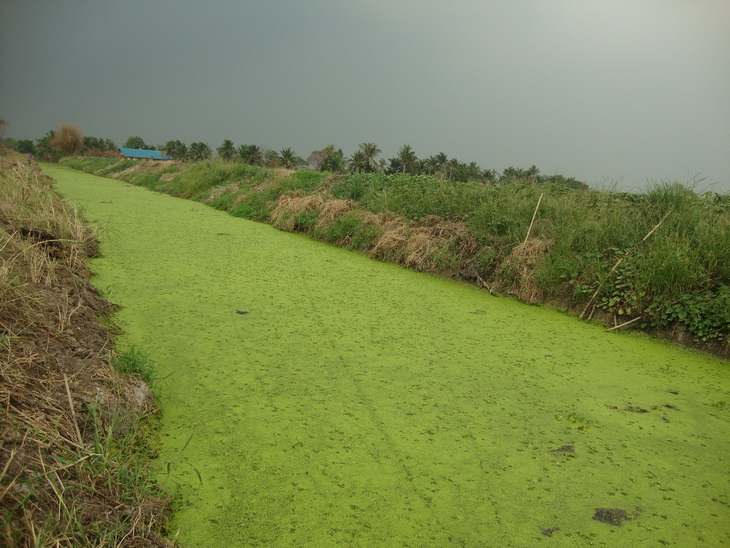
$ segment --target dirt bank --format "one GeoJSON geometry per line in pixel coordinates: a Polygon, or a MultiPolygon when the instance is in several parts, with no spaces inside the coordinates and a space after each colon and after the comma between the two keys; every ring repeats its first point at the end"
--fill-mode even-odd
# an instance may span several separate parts
{"type": "Polygon", "coordinates": [[[139,421],[157,412],[149,387],[136,376],[121,376],[112,365],[111,335],[103,319],[113,307],[88,283],[87,257],[98,253],[93,231],[83,224],[76,210],[67,205],[51,190],[51,181],[34,166],[28,167],[20,155],[0,152],[0,395],[2,407],[0,414],[0,543],[4,546],[169,546],[158,532],[165,522],[169,501],[151,484],[137,477],[141,470],[139,455],[145,449],[139,421]]]}

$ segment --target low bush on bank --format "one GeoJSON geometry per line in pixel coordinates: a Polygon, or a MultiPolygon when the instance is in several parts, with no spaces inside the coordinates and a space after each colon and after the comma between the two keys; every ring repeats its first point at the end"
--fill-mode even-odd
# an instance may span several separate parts
{"type": "MultiPolygon", "coordinates": [[[[652,183],[644,194],[606,192],[524,181],[491,184],[450,182],[431,176],[364,174],[338,175],[306,171],[290,171],[219,162],[203,162],[183,166],[163,190],[180,196],[194,198],[241,217],[271,223],[284,230],[299,231],[335,244],[359,249],[380,259],[397,262],[413,268],[467,280],[496,292],[510,294],[528,302],[548,302],[588,317],[660,332],[683,341],[713,342],[727,354],[730,347],[730,198],[711,194],[702,197],[682,184],[670,182],[652,183]]],[[[108,169],[83,159],[65,159],[64,164],[102,175],[108,169]]],[[[119,177],[134,183],[134,178],[120,172],[119,177]]]]}
{"type": "Polygon", "coordinates": [[[0,157],[0,401],[0,537],[1,546],[168,546],[167,542],[158,532],[165,522],[169,500],[143,473],[147,439],[143,434],[145,419],[157,411],[148,388],[132,371],[120,375],[109,358],[110,338],[100,319],[112,308],[88,283],[87,257],[96,254],[95,235],[75,210],[53,192],[50,181],[18,155],[3,153],[0,157]]]}

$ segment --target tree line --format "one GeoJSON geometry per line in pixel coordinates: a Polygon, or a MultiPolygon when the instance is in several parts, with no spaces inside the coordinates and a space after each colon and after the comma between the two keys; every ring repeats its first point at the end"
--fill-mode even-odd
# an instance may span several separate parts
{"type": "MultiPolygon", "coordinates": [[[[483,169],[475,162],[466,163],[454,158],[450,158],[443,152],[424,158],[418,158],[412,147],[407,144],[402,145],[395,156],[387,159],[379,158],[382,151],[376,143],[370,142],[363,143],[348,157],[340,149],[331,144],[320,150],[313,151],[305,160],[289,148],[276,151],[256,145],[241,145],[237,147],[227,138],[216,150],[218,158],[223,161],[239,161],[250,165],[269,167],[283,167],[291,169],[309,169],[340,174],[351,173],[379,173],[389,175],[402,173],[412,175],[430,175],[457,182],[491,182],[521,180],[537,183],[554,183],[575,188],[587,188],[583,182],[561,175],[542,175],[535,165],[525,169],[509,166],[500,173],[493,169],[483,169]]],[[[168,142],[159,149],[176,159],[198,161],[211,159],[214,153],[205,143],[195,142],[188,147],[184,142],[177,140],[168,142]]]]}
{"type": "MultiPolygon", "coordinates": [[[[575,188],[587,188],[585,184],[573,178],[560,175],[542,175],[535,165],[525,169],[509,166],[500,173],[493,169],[483,169],[475,162],[463,162],[455,158],[450,158],[443,152],[420,159],[409,144],[402,145],[395,156],[386,159],[380,157],[382,151],[376,143],[370,142],[362,143],[351,155],[346,156],[341,149],[332,144],[310,153],[306,159],[299,156],[289,147],[277,151],[253,144],[244,144],[237,146],[229,139],[225,139],[215,151],[215,158],[225,162],[241,162],[249,165],[293,169],[307,169],[341,174],[350,173],[366,173],[428,175],[458,182],[477,182],[488,183],[519,180],[537,183],[554,183],[575,188]]],[[[76,126],[64,124],[56,130],[52,130],[37,141],[4,139],[5,146],[23,153],[32,154],[42,159],[57,161],[60,157],[84,154],[92,156],[118,156],[119,151],[113,140],[82,135],[76,126]]],[[[158,150],[176,160],[198,162],[214,158],[213,150],[204,142],[194,142],[189,145],[179,140],[170,140],[161,145],[148,145],[141,136],[130,136],[124,143],[123,148],[158,150]]]]}

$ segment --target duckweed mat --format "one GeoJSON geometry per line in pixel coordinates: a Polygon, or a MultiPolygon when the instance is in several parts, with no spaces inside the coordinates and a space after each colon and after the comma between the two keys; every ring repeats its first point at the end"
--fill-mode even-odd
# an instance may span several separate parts
{"type": "Polygon", "coordinates": [[[127,332],[122,343],[141,347],[154,361],[164,415],[159,463],[161,482],[183,496],[173,524],[185,546],[613,546],[714,546],[730,543],[730,435],[730,368],[727,362],[638,336],[609,332],[553,311],[491,296],[474,288],[386,264],[176,198],[53,165],[45,166],[62,193],[85,207],[87,218],[104,226],[101,258],[92,261],[96,286],[121,308],[114,320],[127,332]]]}

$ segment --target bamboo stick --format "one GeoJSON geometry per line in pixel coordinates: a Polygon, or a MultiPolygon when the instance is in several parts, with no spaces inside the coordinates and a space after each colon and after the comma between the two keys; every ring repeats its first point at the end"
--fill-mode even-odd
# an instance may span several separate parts
{"type": "Polygon", "coordinates": [[[63,376],[68,400],[70,408],[71,416],[77,440],[81,447],[83,447],[83,440],[81,436],[75,412],[72,398],[69,387],[68,380],[67,376],[64,374],[63,376]]]}
{"type": "Polygon", "coordinates": [[[640,316],[633,319],[623,323],[615,326],[606,330],[608,332],[616,330],[634,323],[641,319],[643,317],[641,316],[640,316]]]}
{"type": "Polygon", "coordinates": [[[535,210],[533,214],[532,219],[527,232],[525,239],[523,243],[523,247],[526,244],[529,238],[539,207],[544,194],[542,192],[538,200],[535,210]]]}

